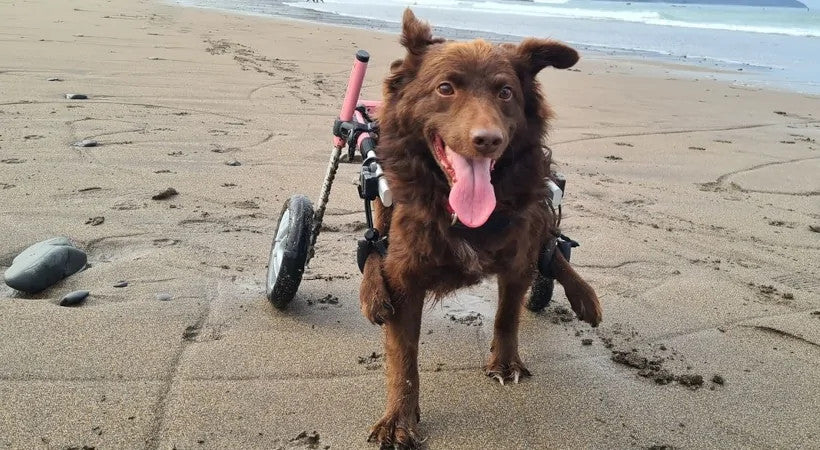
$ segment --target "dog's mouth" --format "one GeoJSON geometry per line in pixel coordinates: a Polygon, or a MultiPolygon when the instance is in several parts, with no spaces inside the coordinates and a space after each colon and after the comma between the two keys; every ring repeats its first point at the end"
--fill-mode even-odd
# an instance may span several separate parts
{"type": "Polygon", "coordinates": [[[493,186],[491,182],[491,173],[495,163],[493,159],[485,157],[466,157],[454,151],[447,145],[439,134],[435,133],[432,138],[434,157],[450,184],[449,207],[462,223],[471,228],[479,227],[487,221],[496,206],[496,199],[493,186]]]}

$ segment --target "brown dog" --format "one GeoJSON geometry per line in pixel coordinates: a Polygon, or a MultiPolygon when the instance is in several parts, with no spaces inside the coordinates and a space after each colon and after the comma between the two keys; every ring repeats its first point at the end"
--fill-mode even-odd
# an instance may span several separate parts
{"type": "MultiPolygon", "coordinates": [[[[379,156],[394,197],[393,207],[385,208],[376,201],[375,227],[390,240],[385,258],[374,252],[367,258],[360,294],[362,312],[370,321],[384,325],[387,364],[387,406],[383,418],[372,428],[370,438],[384,445],[416,446],[419,441],[416,429],[420,417],[419,402],[418,345],[423,302],[429,296],[439,299],[461,287],[472,285],[490,275],[497,274],[499,295],[491,352],[485,373],[503,382],[529,375],[518,354],[518,322],[523,299],[533,280],[540,249],[558,235],[555,217],[545,203],[551,158],[543,143],[551,113],[541,93],[536,76],[544,67],[569,68],[579,59],[575,50],[555,41],[529,38],[520,44],[492,45],[484,41],[448,42],[432,36],[430,26],[419,21],[409,9],[404,13],[401,43],[408,51],[404,59],[394,62],[384,85],[384,101],[380,116],[379,156]]],[[[601,310],[595,293],[558,253],[551,266],[579,318],[597,326],[601,319],[601,310]]]]}

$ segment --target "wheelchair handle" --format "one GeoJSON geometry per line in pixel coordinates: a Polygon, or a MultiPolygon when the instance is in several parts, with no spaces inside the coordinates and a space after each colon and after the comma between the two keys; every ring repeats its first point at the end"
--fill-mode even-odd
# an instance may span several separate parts
{"type": "MultiPolygon", "coordinates": [[[[357,105],[366,71],[370,56],[368,52],[364,50],[359,50],[356,54],[354,62],[349,78],[342,108],[339,117],[342,122],[350,121],[353,117],[354,111],[357,105]]],[[[334,137],[334,146],[341,149],[346,143],[339,137],[334,137]]]]}

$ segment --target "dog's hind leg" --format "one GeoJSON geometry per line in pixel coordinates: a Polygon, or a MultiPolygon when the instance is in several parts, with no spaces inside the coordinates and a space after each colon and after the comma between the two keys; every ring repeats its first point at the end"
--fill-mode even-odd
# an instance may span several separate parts
{"type": "Polygon", "coordinates": [[[419,393],[418,346],[424,297],[423,292],[402,296],[394,305],[394,313],[384,324],[387,382],[387,404],[385,413],[372,429],[368,440],[380,443],[382,447],[394,445],[401,448],[415,448],[420,442],[416,429],[419,418],[419,393]]]}
{"type": "Polygon", "coordinates": [[[531,375],[521,361],[518,351],[518,334],[519,318],[525,293],[531,282],[531,277],[508,273],[498,275],[499,301],[494,324],[494,333],[489,361],[485,367],[485,373],[503,384],[507,381],[518,383],[519,379],[531,375]]]}
{"type": "Polygon", "coordinates": [[[595,328],[602,320],[602,311],[598,297],[592,287],[585,281],[580,276],[572,267],[559,251],[556,251],[552,263],[551,268],[556,278],[562,285],[573,310],[577,315],[579,319],[588,322],[595,328]]]}

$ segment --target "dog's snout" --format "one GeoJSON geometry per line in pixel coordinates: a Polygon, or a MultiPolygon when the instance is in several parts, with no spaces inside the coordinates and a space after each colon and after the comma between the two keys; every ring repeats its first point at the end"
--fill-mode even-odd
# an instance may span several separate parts
{"type": "Polygon", "coordinates": [[[503,142],[504,138],[502,131],[498,129],[479,128],[477,129],[473,129],[470,134],[474,148],[478,153],[488,154],[497,151],[503,142]]]}

